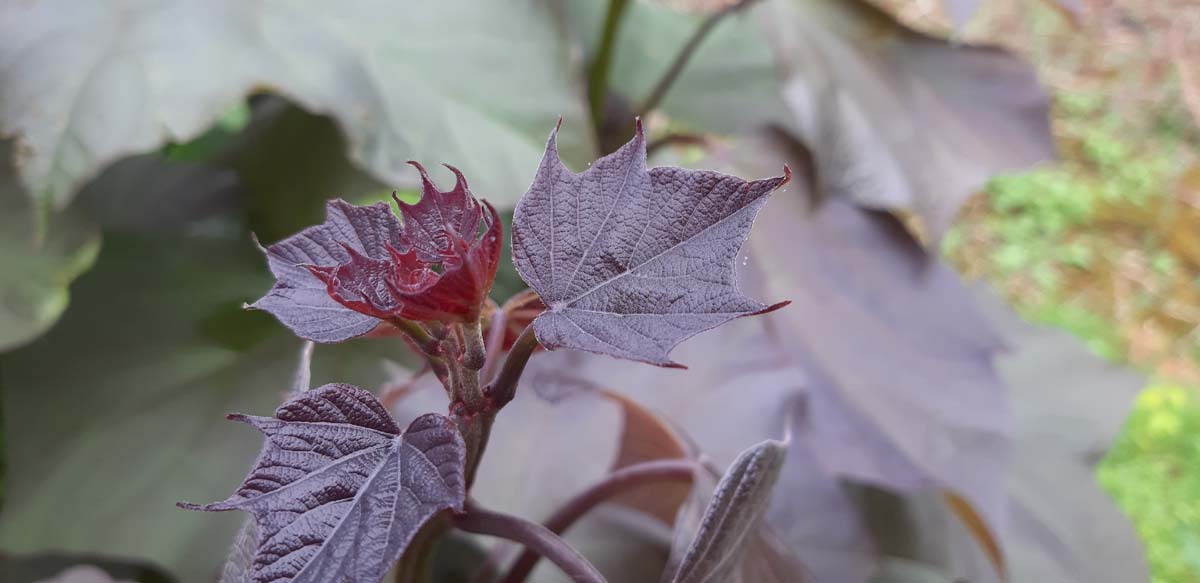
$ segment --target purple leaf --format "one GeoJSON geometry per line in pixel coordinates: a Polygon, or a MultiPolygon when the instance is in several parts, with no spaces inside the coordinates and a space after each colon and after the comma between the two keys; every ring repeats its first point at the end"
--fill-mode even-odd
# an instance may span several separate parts
{"type": "Polygon", "coordinates": [[[404,227],[386,203],[358,207],[337,199],[328,203],[326,221],[273,245],[266,251],[271,270],[278,279],[268,294],[250,307],[269,311],[301,338],[324,343],[339,342],[368,333],[384,321],[400,318],[423,321],[474,321],[496,275],[502,239],[501,224],[495,209],[474,199],[460,171],[448,165],[458,180],[451,191],[439,191],[421,166],[413,161],[423,180],[422,198],[414,205],[397,201],[405,218],[404,227]]]}
{"type": "Polygon", "coordinates": [[[266,251],[269,267],[277,280],[268,294],[250,306],[268,311],[301,338],[322,343],[340,342],[366,334],[380,324],[377,318],[348,309],[333,298],[327,291],[327,285],[304,266],[335,266],[351,261],[350,250],[374,259],[385,260],[389,258],[387,247],[401,248],[401,225],[386,202],[367,206],[354,206],[339,199],[328,202],[326,221],[272,245],[266,251]]]}
{"type": "Polygon", "coordinates": [[[1001,49],[947,41],[912,31],[866,0],[810,0],[768,3],[758,13],[763,30],[772,46],[797,135],[811,151],[824,195],[846,197],[871,208],[910,210],[922,219],[933,243],[939,240],[954,219],[962,202],[994,175],[1051,160],[1055,153],[1048,115],[1049,100],[1038,84],[1036,73],[1030,65],[1001,49]]]}
{"type": "Polygon", "coordinates": [[[229,418],[247,422],[262,431],[267,438],[255,467],[235,493],[225,501],[205,505],[179,504],[184,508],[210,511],[243,510],[253,515],[260,535],[248,579],[257,583],[347,581],[351,583],[377,583],[423,524],[441,510],[461,510],[465,496],[465,446],[453,422],[440,415],[428,414],[415,419],[404,434],[370,393],[349,385],[328,384],[282,404],[273,418],[233,415],[229,418]]]}
{"type": "Polygon", "coordinates": [[[538,340],[548,349],[573,348],[664,366],[679,366],[668,358],[673,347],[688,337],[736,318],[777,309],[784,303],[767,306],[742,295],[735,284],[734,263],[757,212],[771,192],[790,180],[787,167],[783,176],[751,182],[716,172],[667,167],[647,169],[645,140],[639,120],[634,139],[577,175],[560,162],[556,145],[557,127],[549,139],[544,157],[533,182],[516,207],[513,230],[513,259],[521,276],[539,295],[548,309],[533,322],[538,340]]]}

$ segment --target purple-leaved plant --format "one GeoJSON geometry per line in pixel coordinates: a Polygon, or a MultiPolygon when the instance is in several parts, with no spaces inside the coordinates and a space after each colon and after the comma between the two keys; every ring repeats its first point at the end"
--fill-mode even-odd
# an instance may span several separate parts
{"type": "MultiPolygon", "coordinates": [[[[584,350],[667,367],[679,367],[668,355],[680,341],[733,319],[778,309],[788,302],[766,305],[743,295],[736,286],[735,261],[756,215],[770,194],[788,181],[791,173],[755,182],[711,171],[646,166],[646,142],[639,120],[633,139],[580,174],[569,171],[558,159],[555,127],[534,181],[517,206],[513,228],[513,258],[519,273],[532,288],[498,309],[487,297],[497,270],[502,226],[492,206],[474,199],[461,172],[450,166],[457,182],[449,192],[438,189],[419,164],[423,197],[413,206],[397,201],[402,220],[384,203],[358,207],[339,200],[328,204],[327,220],[265,249],[276,283],[253,307],[269,311],[300,337],[317,342],[339,342],[381,330],[402,336],[443,384],[451,403],[447,414],[426,413],[402,431],[375,396],[355,386],[332,384],[294,395],[270,417],[229,416],[257,427],[266,438],[260,457],[241,486],[227,501],[181,507],[211,511],[241,510],[251,513],[257,534],[246,577],[256,583],[338,581],[376,583],[401,556],[427,553],[429,541],[449,524],[470,532],[510,538],[558,564],[576,582],[604,581],[588,560],[544,526],[477,507],[467,496],[496,415],[511,400],[528,359],[537,348],[584,350]],[[511,321],[522,330],[510,339],[511,321]]],[[[766,442],[747,452],[719,487],[690,547],[668,574],[671,581],[702,581],[727,572],[763,507],[785,445],[766,442]]],[[[622,467],[563,516],[572,517],[635,483],[688,479],[708,469],[687,458],[666,463],[645,461],[622,467]]],[[[504,581],[522,581],[533,563],[526,558],[504,581]]]]}

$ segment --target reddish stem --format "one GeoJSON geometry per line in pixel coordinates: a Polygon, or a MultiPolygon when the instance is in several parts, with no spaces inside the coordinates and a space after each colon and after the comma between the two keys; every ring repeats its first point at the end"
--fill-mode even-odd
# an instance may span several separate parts
{"type": "Polygon", "coordinates": [[[580,553],[544,526],[518,517],[485,510],[468,503],[466,511],[453,517],[454,525],[464,531],[479,534],[494,536],[520,543],[553,561],[574,583],[607,583],[599,571],[580,553]]]}
{"type": "MultiPolygon", "coordinates": [[[[695,461],[688,459],[670,459],[645,462],[618,469],[569,501],[545,522],[545,527],[558,536],[594,507],[620,493],[646,484],[665,482],[690,482],[699,468],[695,461]]],[[[525,581],[540,557],[531,547],[521,554],[505,576],[501,579],[501,583],[519,583],[525,581]]]]}

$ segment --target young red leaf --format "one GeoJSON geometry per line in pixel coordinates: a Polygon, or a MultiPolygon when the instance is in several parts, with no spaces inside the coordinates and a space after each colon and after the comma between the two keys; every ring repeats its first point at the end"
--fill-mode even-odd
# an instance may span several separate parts
{"type": "Polygon", "coordinates": [[[269,293],[250,307],[267,310],[302,338],[325,343],[338,342],[369,333],[384,320],[454,321],[475,320],[494,279],[502,243],[501,223],[495,209],[474,199],[460,171],[447,165],[457,178],[454,189],[439,191],[419,164],[414,163],[423,180],[423,196],[414,206],[397,201],[404,219],[403,225],[386,203],[358,207],[337,199],[328,204],[326,222],[307,229],[267,248],[268,264],[278,280],[269,293]]]}
{"type": "Polygon", "coordinates": [[[513,229],[513,257],[520,275],[539,295],[548,309],[533,322],[538,341],[548,349],[573,348],[664,366],[680,366],[669,360],[669,352],[682,340],[734,318],[774,310],[787,302],[768,306],[741,295],[735,283],[734,261],[756,215],[770,193],[788,181],[790,174],[751,182],[716,172],[667,167],[647,169],[645,138],[639,121],[634,139],[578,175],[570,171],[558,159],[555,128],[533,183],[516,206],[513,229]]]}
{"type": "Polygon", "coordinates": [[[377,583],[403,551],[418,529],[436,513],[449,509],[461,511],[465,497],[465,445],[453,422],[442,415],[427,414],[415,419],[404,433],[371,394],[351,385],[329,384],[298,396],[279,407],[273,418],[233,415],[229,418],[248,422],[267,436],[257,463],[239,489],[228,500],[205,505],[179,503],[182,508],[210,511],[243,510],[253,515],[259,536],[248,580],[258,583],[277,582],[288,583],[338,581],[353,583],[377,583]]]}

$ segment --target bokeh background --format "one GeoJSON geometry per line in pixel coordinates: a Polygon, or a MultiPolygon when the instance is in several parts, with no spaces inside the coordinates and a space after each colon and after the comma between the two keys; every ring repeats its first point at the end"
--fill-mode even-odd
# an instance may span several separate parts
{"type": "MultiPolygon", "coordinates": [[[[395,2],[361,0],[339,3],[202,0],[0,0],[0,439],[0,581],[213,581],[241,519],[184,514],[173,502],[222,499],[258,449],[254,436],[221,420],[229,410],[265,414],[280,402],[300,347],[269,315],[240,309],[271,285],[250,233],[266,244],[322,220],[324,201],[337,196],[358,204],[418,195],[406,160],[462,167],[477,195],[510,212],[531,179],[548,133],[561,115],[563,157],[576,171],[630,137],[635,114],[646,120],[654,164],[714,168],[758,179],[790,164],[798,180],[768,206],[743,254],[747,285],[763,298],[794,300],[788,310],[681,346],[691,377],[557,354],[546,357],[645,404],[685,431],[720,464],[750,442],[792,430],[796,441],[765,524],[804,567],[778,581],[1200,583],[1200,9],[1196,0],[883,0],[395,2]]],[[[534,518],[605,470],[616,448],[605,432],[629,438],[616,413],[581,403],[551,406],[525,390],[480,482],[484,501],[534,518]],[[562,450],[542,452],[547,434],[562,437],[562,450]]],[[[416,363],[395,340],[371,339],[316,350],[314,382],[345,381],[381,391],[408,378],[416,363]]],[[[618,521],[590,526],[573,539],[615,580],[651,580],[666,556],[670,532],[634,537],[618,521]]],[[[492,295],[500,302],[525,288],[506,260],[492,295]]],[[[401,417],[439,403],[416,397],[395,411],[401,417]]],[[[433,580],[468,580],[443,570],[433,580]]],[[[545,568],[533,580],[558,580],[545,568]]]]}

